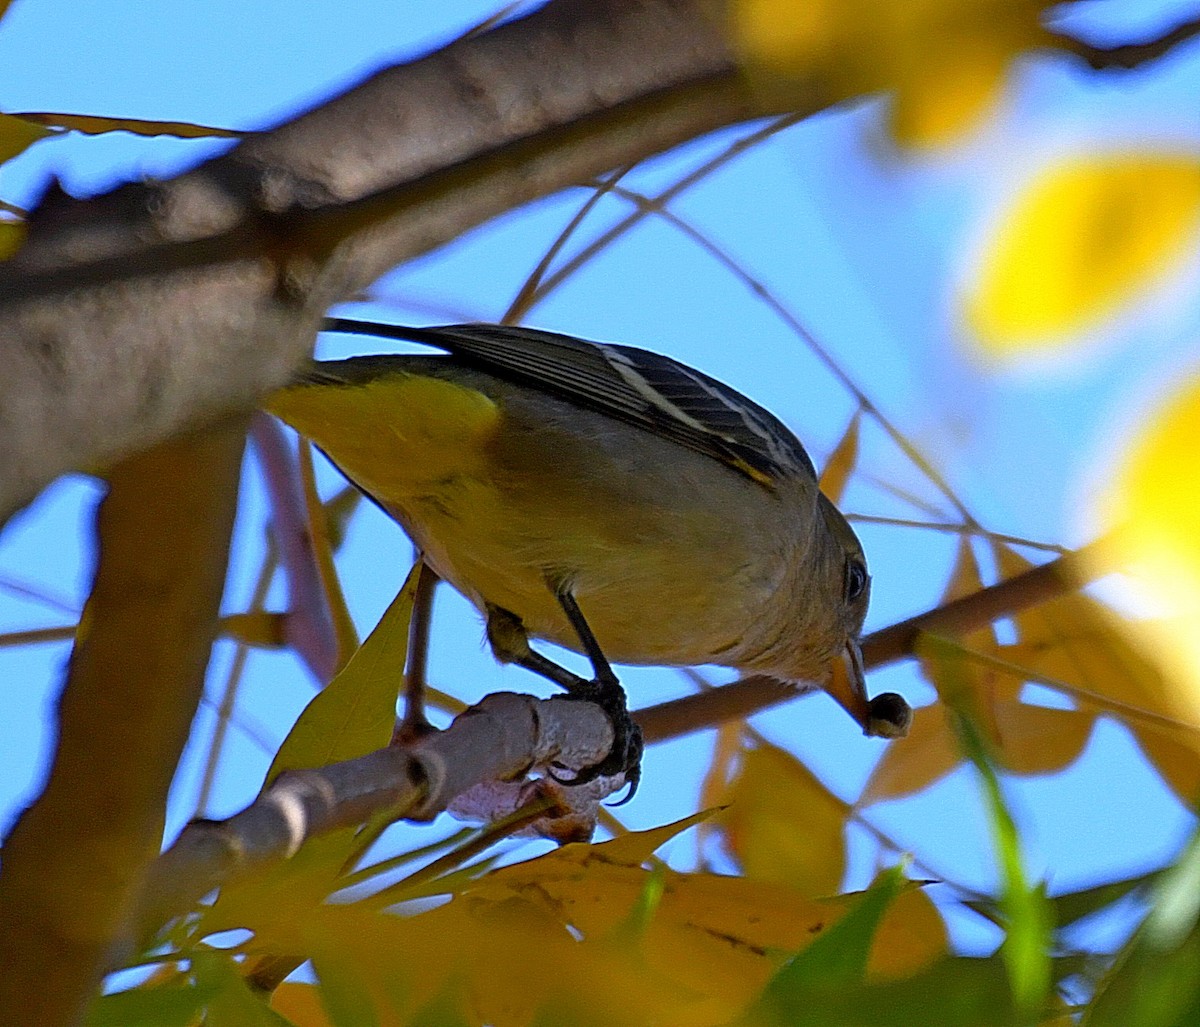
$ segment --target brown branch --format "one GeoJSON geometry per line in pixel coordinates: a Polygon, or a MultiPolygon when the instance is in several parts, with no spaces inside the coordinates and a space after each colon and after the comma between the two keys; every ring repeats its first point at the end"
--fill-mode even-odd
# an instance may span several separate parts
{"type": "MultiPolygon", "coordinates": [[[[1101,540],[1007,580],[878,631],[864,638],[862,649],[865,666],[871,670],[913,655],[915,644],[922,633],[960,635],[1079,588],[1096,575],[1105,541],[1101,540]]],[[[647,742],[660,741],[747,716],[814,690],[816,686],[798,686],[760,676],[750,676],[728,685],[656,705],[634,713],[647,742]]]]}
{"type": "Polygon", "coordinates": [[[1127,44],[1111,47],[1097,46],[1067,35],[1055,33],[1050,36],[1054,47],[1078,57],[1095,71],[1124,71],[1133,70],[1160,59],[1181,45],[1200,35],[1200,17],[1182,23],[1162,36],[1141,43],[1127,44]]]}
{"type": "Polygon", "coordinates": [[[201,435],[180,438],[129,460],[112,471],[109,491],[98,510],[99,557],[84,629],[79,634],[60,704],[57,749],[46,790],[21,816],[6,840],[0,887],[0,1023],[54,1025],[75,1023],[100,982],[113,939],[124,930],[140,890],[143,873],[159,851],[167,792],[199,701],[217,621],[237,492],[245,425],[239,419],[201,435]]]}

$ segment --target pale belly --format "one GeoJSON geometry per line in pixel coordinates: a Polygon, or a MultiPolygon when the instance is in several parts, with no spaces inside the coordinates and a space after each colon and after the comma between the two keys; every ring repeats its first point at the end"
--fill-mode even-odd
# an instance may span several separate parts
{"type": "Polygon", "coordinates": [[[765,645],[766,612],[780,587],[785,568],[784,543],[761,530],[748,533],[733,512],[716,508],[704,513],[680,513],[672,507],[687,500],[676,483],[670,490],[663,481],[658,505],[646,496],[590,495],[595,485],[562,483],[560,494],[548,498],[543,490],[514,487],[511,482],[443,481],[436,495],[410,498],[394,512],[436,572],[483,610],[489,602],[519,616],[530,634],[578,651],[579,642],[554,594],[555,584],[566,583],[608,658],[615,663],[686,666],[709,663],[738,665],[765,645]]]}

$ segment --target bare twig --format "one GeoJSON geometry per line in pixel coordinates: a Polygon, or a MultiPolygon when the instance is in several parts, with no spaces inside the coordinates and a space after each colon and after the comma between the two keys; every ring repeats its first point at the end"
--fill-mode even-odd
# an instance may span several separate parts
{"type": "Polygon", "coordinates": [[[252,420],[252,433],[270,500],[273,532],[280,561],[287,575],[289,607],[286,621],[287,639],[319,682],[325,683],[332,677],[338,658],[338,644],[317,561],[296,459],[279,422],[263,413],[257,413],[252,420]]]}

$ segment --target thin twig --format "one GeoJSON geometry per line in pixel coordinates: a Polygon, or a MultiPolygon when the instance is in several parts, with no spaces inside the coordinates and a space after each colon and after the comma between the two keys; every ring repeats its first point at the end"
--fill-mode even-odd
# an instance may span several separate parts
{"type": "MultiPolygon", "coordinates": [[[[202,817],[208,806],[240,686],[251,647],[244,642],[239,641],[236,646],[219,703],[215,709],[216,723],[205,762],[193,817],[202,817]]],[[[268,536],[267,547],[249,605],[249,610],[256,612],[264,609],[271,582],[278,565],[277,550],[272,536],[268,536]]]]}

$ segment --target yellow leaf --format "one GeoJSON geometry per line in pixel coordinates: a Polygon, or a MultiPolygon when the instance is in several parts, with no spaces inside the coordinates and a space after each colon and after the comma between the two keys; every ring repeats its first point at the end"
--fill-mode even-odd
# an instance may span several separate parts
{"type": "Polygon", "coordinates": [[[254,610],[222,617],[220,627],[223,634],[245,645],[267,649],[282,648],[286,643],[285,630],[286,614],[262,610],[254,610]]]}
{"type": "Polygon", "coordinates": [[[1200,465],[1195,457],[1200,430],[1200,377],[1193,375],[1186,385],[1157,410],[1122,459],[1105,506],[1106,518],[1114,527],[1114,563],[1128,570],[1145,597],[1165,613],[1162,618],[1123,621],[1136,645],[1164,670],[1173,688],[1169,697],[1177,715],[1194,725],[1200,725],[1200,635],[1195,628],[1200,621],[1200,465]]]}
{"type": "Polygon", "coordinates": [[[915,794],[930,786],[954,770],[963,759],[941,706],[929,706],[915,710],[909,733],[906,737],[892,741],[873,770],[858,801],[859,806],[915,794]]]}
{"type": "Polygon", "coordinates": [[[0,260],[7,260],[19,250],[25,239],[27,227],[25,222],[12,219],[2,219],[0,223],[0,260]]]}
{"type": "Polygon", "coordinates": [[[0,163],[4,163],[22,153],[31,145],[49,134],[49,130],[22,118],[7,114],[0,114],[0,163]]]}
{"type": "MultiPolygon", "coordinates": [[[[1081,704],[1105,710],[1132,725],[1139,722],[1139,713],[1167,722],[1178,720],[1182,710],[1176,688],[1147,656],[1129,641],[1138,637],[1131,629],[1144,622],[1128,622],[1086,595],[1069,593],[1021,612],[1012,618],[1018,634],[1018,643],[1000,650],[1005,658],[1041,676],[1074,687],[1066,693],[1081,704]]],[[[1006,547],[997,546],[997,558],[1006,579],[1032,566],[1006,547]]],[[[1167,631],[1165,625],[1149,629],[1155,633],[1167,631]]]]}
{"type": "Polygon", "coordinates": [[[948,937],[944,920],[923,887],[911,887],[899,895],[889,906],[873,939],[867,969],[869,980],[891,980],[913,976],[948,953],[948,937]]]}
{"type": "MultiPolygon", "coordinates": [[[[716,731],[712,761],[702,780],[699,799],[699,807],[707,810],[721,805],[721,797],[727,788],[731,768],[742,747],[745,721],[731,721],[720,725],[716,731]]],[[[697,848],[702,856],[704,842],[717,828],[711,821],[699,825],[697,833],[697,848]]]]}
{"type": "Polygon", "coordinates": [[[386,745],[394,732],[397,695],[403,683],[408,644],[409,627],[420,564],[416,565],[373,631],[334,680],[309,702],[274,758],[266,779],[268,785],[282,770],[318,767],[364,755],[386,745]]]}
{"type": "Polygon", "coordinates": [[[566,858],[571,858],[577,855],[587,858],[596,857],[612,863],[633,867],[642,866],[655,851],[667,842],[691,827],[703,822],[713,815],[714,810],[703,810],[660,827],[639,831],[631,831],[605,842],[593,845],[566,846],[556,850],[566,858]]]}
{"type": "Polygon", "coordinates": [[[271,996],[270,1007],[290,1021],[297,1027],[334,1027],[325,1010],[318,987],[310,984],[286,982],[275,989],[271,996]]]}
{"type": "Polygon", "coordinates": [[[822,471],[819,484],[822,492],[836,504],[840,502],[847,483],[857,463],[858,458],[861,415],[862,411],[860,406],[855,412],[843,436],[828,459],[822,471]]]}
{"type": "Polygon", "coordinates": [[[994,40],[966,40],[966,50],[940,54],[945,65],[941,74],[936,74],[931,65],[926,64],[919,76],[914,76],[897,97],[891,112],[893,132],[899,141],[916,145],[934,145],[950,141],[966,132],[990,110],[1002,90],[1011,53],[996,46],[994,40]]]}
{"type": "Polygon", "coordinates": [[[1045,0],[816,0],[736,0],[731,6],[731,36],[752,84],[774,100],[811,102],[815,92],[829,103],[882,91],[895,93],[893,126],[901,141],[934,144],[968,127],[992,102],[1012,57],[1043,39],[1040,16],[1045,0]]]}
{"type": "Polygon", "coordinates": [[[1193,807],[1200,795],[1200,738],[1194,730],[1190,731],[1161,727],[1153,724],[1141,723],[1129,726],[1134,738],[1143,753],[1162,778],[1164,782],[1186,806],[1193,807]]]}
{"type": "Polygon", "coordinates": [[[1092,160],[1066,161],[1043,171],[1001,216],[979,278],[965,301],[965,313],[987,355],[995,357],[1021,356],[1062,346],[1067,336],[1098,323],[1115,312],[1194,246],[1200,219],[1200,161],[1195,156],[1146,153],[1092,160]]]}
{"type": "MultiPolygon", "coordinates": [[[[976,722],[992,742],[998,741],[994,710],[997,700],[1011,698],[1019,687],[1019,683],[1007,679],[980,663],[964,661],[956,668],[955,687],[969,686],[970,695],[959,698],[970,702],[976,722]]],[[[983,581],[975,554],[968,539],[960,540],[958,556],[949,582],[942,598],[944,603],[977,593],[983,588],[983,581]]],[[[981,629],[963,634],[957,641],[966,649],[990,655],[994,653],[996,646],[994,629],[989,625],[981,629]]],[[[942,683],[938,677],[938,662],[920,658],[920,665],[923,675],[941,692],[942,683]]]]}
{"type": "Polygon", "coordinates": [[[998,703],[995,710],[1000,746],[999,755],[1004,767],[1011,772],[1023,775],[1037,775],[1057,772],[1072,764],[1081,754],[1091,734],[1096,718],[1091,712],[1043,707],[1016,701],[998,703]]]}
{"type": "Polygon", "coordinates": [[[724,846],[749,878],[791,886],[804,894],[815,896],[835,894],[840,888],[845,869],[844,829],[850,807],[830,792],[795,756],[774,746],[762,744],[743,753],[740,769],[730,784],[724,800],[729,805],[719,819],[724,846]]]}

